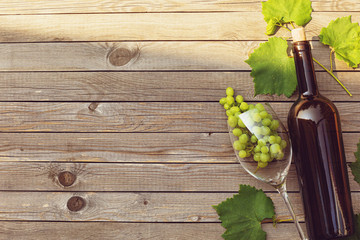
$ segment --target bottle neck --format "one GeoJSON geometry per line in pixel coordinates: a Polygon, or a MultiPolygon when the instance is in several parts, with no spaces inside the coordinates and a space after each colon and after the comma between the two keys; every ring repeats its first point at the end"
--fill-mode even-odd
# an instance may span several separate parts
{"type": "Polygon", "coordinates": [[[293,50],[296,70],[298,83],[299,96],[305,98],[317,96],[319,95],[314,67],[313,62],[310,45],[308,41],[293,42],[293,50]]]}

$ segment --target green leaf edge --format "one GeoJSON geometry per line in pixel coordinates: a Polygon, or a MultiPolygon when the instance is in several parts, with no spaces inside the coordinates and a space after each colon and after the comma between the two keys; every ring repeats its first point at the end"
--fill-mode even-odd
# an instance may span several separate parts
{"type": "Polygon", "coordinates": [[[356,168],[359,168],[360,171],[360,140],[359,143],[357,145],[357,151],[355,152],[354,153],[356,160],[355,162],[350,163],[350,166],[349,164],[352,173],[354,177],[354,179],[359,185],[360,183],[360,176],[356,176],[358,175],[353,173],[356,171],[356,168]]]}
{"type": "MultiPolygon", "coordinates": [[[[253,189],[257,192],[261,192],[271,201],[273,208],[274,214],[272,218],[274,220],[276,216],[274,203],[272,199],[266,195],[264,191],[262,189],[258,189],[252,186],[244,184],[240,184],[238,193],[233,195],[233,197],[228,198],[217,205],[212,205],[212,206],[216,211],[218,215],[219,215],[218,210],[218,206],[219,206],[230,199],[234,198],[234,196],[239,194],[243,188],[244,191],[246,187],[246,191],[253,189]]],[[[221,220],[221,226],[225,228],[227,230],[220,218],[220,215],[219,217],[220,222],[221,220]]],[[[223,238],[225,239],[226,230],[222,235],[223,238]]],[[[265,234],[265,239],[267,234],[262,228],[261,228],[261,229],[265,234]]],[[[261,226],[261,223],[260,224],[261,226]]]]}
{"type": "MultiPolygon", "coordinates": [[[[243,62],[247,63],[252,69],[250,75],[253,79],[254,85],[254,97],[258,95],[265,95],[269,94],[270,95],[274,95],[274,94],[278,96],[284,95],[288,98],[290,98],[294,93],[297,87],[297,84],[294,85],[296,86],[292,89],[291,89],[289,93],[278,93],[269,91],[263,92],[259,92],[256,88],[255,78],[253,75],[253,68],[249,62],[247,61],[249,60],[251,55],[256,51],[263,45],[267,44],[270,40],[275,38],[285,40],[287,43],[286,39],[285,39],[281,37],[270,37],[267,42],[260,43],[258,47],[254,49],[252,53],[250,54],[248,59],[243,62]]],[[[289,58],[291,57],[289,56],[288,56],[289,58]]]]}
{"type": "Polygon", "coordinates": [[[330,24],[332,24],[337,21],[344,18],[349,18],[349,22],[353,25],[358,25],[356,26],[360,27],[358,22],[352,22],[352,15],[348,15],[350,16],[338,17],[337,19],[333,20],[331,20],[327,27],[323,27],[320,32],[319,36],[319,40],[322,44],[327,45],[334,49],[335,50],[335,54],[336,58],[345,62],[348,66],[353,68],[357,68],[359,64],[354,63],[352,64],[351,65],[350,61],[346,61],[341,55],[342,54],[337,53],[335,48],[334,47],[330,45],[330,43],[323,42],[323,36],[324,32],[322,31],[326,31],[330,24]]]}

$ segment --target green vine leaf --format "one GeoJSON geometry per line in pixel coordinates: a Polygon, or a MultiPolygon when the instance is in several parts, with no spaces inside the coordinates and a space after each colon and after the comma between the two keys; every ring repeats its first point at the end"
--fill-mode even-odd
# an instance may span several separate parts
{"type": "Polygon", "coordinates": [[[331,21],[327,27],[322,29],[319,36],[320,40],[323,44],[328,45],[334,50],[337,58],[344,61],[351,67],[356,68],[360,62],[360,26],[356,23],[351,23],[351,16],[339,18],[335,20],[331,21]]]}
{"type": "Polygon", "coordinates": [[[297,86],[297,80],[294,59],[287,55],[288,44],[286,40],[276,37],[272,37],[267,42],[263,43],[256,49],[254,51],[245,62],[252,68],[251,75],[254,79],[255,87],[255,95],[262,94],[275,94],[279,95],[283,94],[288,97],[292,95],[297,86]]]}
{"type": "Polygon", "coordinates": [[[266,232],[263,231],[261,227],[261,223],[264,219],[273,218],[275,214],[272,200],[266,196],[264,192],[248,185],[240,185],[239,193],[234,195],[233,198],[229,198],[218,205],[213,207],[217,212],[224,228],[226,228],[225,233],[221,236],[226,240],[266,240],[266,232]]]}
{"type": "Polygon", "coordinates": [[[354,153],[356,160],[355,162],[351,163],[350,162],[350,167],[355,181],[360,184],[360,141],[357,145],[357,152],[354,153]]]}
{"type": "Polygon", "coordinates": [[[275,33],[277,26],[277,25],[281,25],[285,23],[290,23],[295,22],[299,26],[303,26],[309,22],[312,19],[311,14],[312,13],[311,2],[310,0],[269,0],[262,3],[262,12],[264,16],[264,20],[268,23],[266,34],[270,35],[275,33]],[[269,31],[269,29],[275,29],[275,30],[269,31]]]}

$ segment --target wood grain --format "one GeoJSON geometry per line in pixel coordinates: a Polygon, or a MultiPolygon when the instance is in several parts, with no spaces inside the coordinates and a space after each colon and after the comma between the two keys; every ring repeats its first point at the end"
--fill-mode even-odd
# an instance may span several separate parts
{"type": "MultiPolygon", "coordinates": [[[[3,56],[0,60],[0,71],[102,71],[106,70],[117,71],[159,71],[170,70],[174,71],[211,70],[232,71],[247,70],[251,70],[250,66],[244,62],[253,51],[262,42],[256,41],[172,41],[168,42],[160,41],[156,42],[152,41],[132,42],[85,42],[30,43],[14,43],[0,44],[0,50],[3,56]]],[[[329,55],[330,53],[329,47],[324,45],[317,41],[312,41],[314,57],[330,69],[329,55]]],[[[334,66],[334,70],[358,71],[359,68],[354,70],[347,66],[345,62],[335,59],[334,66]]],[[[317,70],[323,70],[315,64],[317,70]]]]}
{"type": "MultiPolygon", "coordinates": [[[[123,239],[130,240],[182,240],[195,239],[218,240],[222,240],[221,235],[226,230],[218,223],[130,223],[108,222],[18,222],[5,222],[3,221],[0,226],[0,237],[5,239],[14,240],[18,239],[27,240],[35,239],[42,240],[65,240],[69,239],[86,240],[84,239],[101,240],[123,239]],[[24,229],[27,230],[25,234],[24,229]]],[[[297,231],[294,224],[290,223],[279,223],[275,228],[270,224],[262,224],[263,230],[267,232],[268,239],[287,240],[291,239],[294,240],[299,239],[297,231]]],[[[305,224],[301,223],[302,227],[305,228],[305,224]]]]}
{"type": "MultiPolygon", "coordinates": [[[[115,221],[138,222],[219,222],[217,212],[211,207],[220,203],[233,195],[233,193],[151,193],[147,192],[143,193],[123,192],[80,192],[76,193],[66,192],[3,192],[0,196],[0,220],[59,221],[115,221]],[[85,208],[78,212],[72,212],[67,209],[67,201],[74,196],[82,197],[86,203],[85,208]]],[[[274,192],[266,194],[272,198],[276,209],[277,215],[285,218],[289,216],[288,210],[282,200],[280,195],[274,192]]],[[[299,193],[289,193],[295,211],[303,222],[303,214],[302,205],[299,193]]],[[[352,193],[352,198],[355,203],[360,200],[360,193],[352,193]]],[[[360,206],[354,205],[354,212],[360,212],[360,206]]]]}
{"type": "MultiPolygon", "coordinates": [[[[39,191],[140,191],[144,192],[151,191],[202,192],[235,192],[239,189],[239,184],[248,184],[267,191],[274,191],[274,188],[260,181],[255,181],[238,163],[230,164],[134,164],[108,163],[48,163],[24,162],[20,164],[17,162],[2,162],[0,165],[0,190],[13,191],[32,191],[35,189],[39,191]],[[59,174],[65,171],[71,172],[76,178],[74,184],[69,186],[64,187],[59,180],[59,174]]],[[[298,182],[294,165],[292,165],[287,178],[287,189],[290,191],[299,191],[298,182]]],[[[360,191],[360,187],[358,183],[353,180],[353,176],[349,167],[349,178],[352,191],[360,191]]]]}
{"type": "MultiPolygon", "coordinates": [[[[133,102],[164,101],[178,102],[187,101],[217,101],[225,94],[225,90],[228,86],[232,86],[238,94],[242,94],[247,101],[294,101],[297,97],[297,92],[289,99],[283,96],[258,95],[254,98],[253,81],[248,72],[20,72],[2,72],[0,76],[0,101],[86,101],[90,102],[111,101],[129,101],[133,102]]],[[[317,72],[319,91],[333,101],[360,101],[360,72],[339,72],[335,73],[353,94],[351,98],[331,76],[324,72],[317,72]]]]}
{"type": "MultiPolygon", "coordinates": [[[[222,13],[163,13],[141,14],[136,13],[116,14],[83,14],[33,15],[1,15],[0,18],[1,25],[0,42],[33,42],[64,41],[109,41],[132,40],[174,40],[178,41],[183,40],[264,40],[268,37],[264,34],[266,27],[266,22],[261,20],[264,16],[259,12],[226,12],[222,13]]],[[[308,33],[308,38],[312,39],[319,34],[321,28],[327,26],[330,21],[340,17],[350,15],[346,12],[317,12],[312,14],[312,21],[307,25],[308,33]]],[[[360,12],[352,12],[352,18],[353,22],[359,22],[360,18],[360,12]]],[[[290,36],[290,33],[283,29],[279,30],[280,36],[290,36]]]]}
{"type": "MultiPolygon", "coordinates": [[[[45,2],[39,0],[30,2],[17,0],[9,2],[5,0],[0,0],[0,14],[45,14],[68,13],[109,13],[132,12],[139,12],[143,13],[156,12],[203,12],[234,11],[239,12],[248,11],[261,12],[261,5],[259,1],[237,0],[228,0],[224,1],[218,0],[203,0],[199,1],[191,0],[178,0],[174,1],[164,0],[144,0],[140,1],[138,0],[112,1],[112,2],[104,0],[89,0],[80,2],[72,0],[62,1],[58,0],[45,2]]],[[[356,11],[360,11],[360,5],[358,1],[354,0],[312,0],[312,8],[316,11],[347,11],[351,12],[356,11]]]]}
{"type": "MultiPolygon", "coordinates": [[[[114,103],[101,103],[97,102],[89,103],[63,103],[43,102],[25,103],[20,102],[16,103],[0,103],[0,131],[5,132],[31,132],[35,131],[48,132],[204,132],[208,133],[221,132],[227,132],[227,117],[224,109],[220,106],[218,102],[189,102],[185,103],[177,102],[150,102],[130,103],[126,102],[114,103]]],[[[360,132],[360,108],[358,108],[359,102],[349,102],[347,103],[339,102],[335,104],[339,110],[342,121],[342,131],[360,132]]],[[[284,102],[278,103],[274,102],[271,105],[278,116],[285,126],[287,125],[287,116],[292,103],[288,102],[284,102]]]]}
{"type": "MultiPolygon", "coordinates": [[[[0,161],[47,161],[70,162],[108,162],[121,163],[119,162],[158,163],[237,163],[230,141],[229,137],[227,133],[215,133],[211,134],[205,133],[8,133],[0,135],[0,141],[2,144],[0,150],[0,161]]],[[[347,162],[355,162],[354,153],[360,138],[360,133],[343,133],[347,162]]]]}
{"type": "MultiPolygon", "coordinates": [[[[65,192],[5,192],[0,195],[0,220],[56,221],[115,221],[138,222],[219,222],[217,213],[211,206],[216,205],[230,197],[232,197],[233,193],[127,193],[129,192],[118,193],[100,192],[102,193],[88,192],[75,193],[65,192]],[[86,200],[86,207],[82,210],[78,212],[72,212],[67,209],[66,202],[73,196],[78,196],[86,200]]],[[[278,193],[267,193],[273,200],[277,215],[280,218],[285,219],[289,217],[289,212],[278,193]]],[[[295,213],[298,214],[300,220],[304,221],[302,202],[301,203],[300,193],[289,193],[295,213]]],[[[360,192],[352,192],[352,199],[356,204],[360,199],[360,192]]],[[[360,206],[355,204],[353,207],[355,212],[360,212],[360,206]]]]}

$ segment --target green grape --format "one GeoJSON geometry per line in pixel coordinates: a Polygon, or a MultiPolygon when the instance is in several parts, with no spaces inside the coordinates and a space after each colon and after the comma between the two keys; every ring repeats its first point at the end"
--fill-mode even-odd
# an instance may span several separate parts
{"type": "Polygon", "coordinates": [[[234,128],[232,132],[233,132],[233,136],[234,134],[236,137],[240,137],[238,136],[242,135],[242,130],[239,128],[234,128]]]}
{"type": "Polygon", "coordinates": [[[276,143],[280,144],[282,139],[281,138],[280,136],[276,136],[276,143]]]}
{"type": "Polygon", "coordinates": [[[254,125],[254,121],[250,118],[248,118],[246,124],[247,124],[246,127],[250,128],[254,125]]]}
{"type": "Polygon", "coordinates": [[[239,95],[237,95],[236,98],[236,102],[240,104],[242,103],[244,99],[243,96],[239,95]]]}
{"type": "Polygon", "coordinates": [[[269,118],[265,118],[262,120],[262,124],[265,126],[269,126],[271,124],[271,120],[269,118]]]}
{"type": "Polygon", "coordinates": [[[270,128],[265,126],[263,126],[262,125],[261,130],[262,135],[269,135],[271,132],[270,128]]]}
{"type": "Polygon", "coordinates": [[[279,144],[275,143],[276,144],[272,144],[270,147],[270,151],[272,154],[276,154],[276,153],[280,152],[281,148],[279,144]]]}
{"type": "Polygon", "coordinates": [[[261,150],[261,146],[260,145],[256,145],[254,149],[253,149],[255,153],[259,153],[261,150]]]}
{"type": "Polygon", "coordinates": [[[286,148],[287,144],[288,143],[284,140],[281,140],[281,141],[280,145],[282,149],[286,148]]]}
{"type": "Polygon", "coordinates": [[[261,147],[266,145],[266,141],[262,139],[259,139],[258,141],[258,145],[261,147]]]}
{"type": "Polygon", "coordinates": [[[240,152],[239,150],[239,157],[241,158],[245,158],[246,156],[246,151],[245,150],[241,150],[240,152]]]}
{"type": "Polygon", "coordinates": [[[269,152],[269,148],[266,146],[262,146],[261,148],[261,152],[264,153],[268,153],[269,152]]]}
{"type": "Polygon", "coordinates": [[[240,143],[240,141],[236,140],[238,141],[234,141],[233,145],[234,149],[238,151],[243,150],[243,145],[244,144],[240,143]]]}
{"type": "Polygon", "coordinates": [[[241,117],[238,115],[242,114],[240,112],[237,112],[233,115],[238,119],[241,117]]]}
{"type": "Polygon", "coordinates": [[[272,120],[270,127],[270,129],[276,131],[279,126],[279,121],[277,120],[272,120]]]}
{"type": "Polygon", "coordinates": [[[256,135],[258,136],[261,135],[261,128],[259,126],[255,126],[252,128],[252,132],[256,135]]]}
{"type": "Polygon", "coordinates": [[[241,120],[239,117],[238,122],[239,127],[243,128],[247,128],[246,127],[242,120],[241,120]]]}
{"type": "Polygon", "coordinates": [[[236,112],[240,112],[240,111],[239,107],[235,106],[234,106],[230,108],[230,110],[232,113],[233,114],[238,113],[236,112]]]}
{"type": "Polygon", "coordinates": [[[234,91],[233,88],[229,87],[226,89],[226,95],[229,96],[233,96],[234,95],[234,91]]]}
{"type": "Polygon", "coordinates": [[[284,154],[285,153],[282,152],[278,153],[278,154],[276,158],[278,160],[282,160],[284,158],[284,154]]]}
{"type": "Polygon", "coordinates": [[[273,120],[273,116],[270,114],[269,113],[267,117],[271,120],[273,120]]]}
{"type": "Polygon", "coordinates": [[[257,121],[257,123],[261,121],[261,117],[259,113],[255,113],[256,114],[253,114],[252,118],[256,123],[257,121]]]}
{"type": "Polygon", "coordinates": [[[266,153],[261,153],[260,156],[260,161],[264,162],[268,162],[270,159],[270,154],[266,153]]]}
{"type": "Polygon", "coordinates": [[[260,153],[255,153],[253,157],[254,159],[254,161],[259,162],[260,160],[260,153]]]}
{"type": "Polygon", "coordinates": [[[262,119],[266,118],[268,115],[269,114],[265,111],[262,111],[259,113],[262,119]]]}
{"type": "Polygon", "coordinates": [[[228,125],[231,127],[235,128],[237,125],[238,121],[236,117],[234,116],[229,116],[228,119],[228,125]]]}
{"type": "Polygon", "coordinates": [[[226,115],[229,117],[233,115],[230,110],[226,110],[226,115]]]}
{"type": "Polygon", "coordinates": [[[269,140],[269,136],[263,136],[263,140],[266,142],[270,141],[269,140]]]}
{"type": "Polygon", "coordinates": [[[228,96],[226,97],[227,103],[230,107],[233,103],[234,105],[234,98],[232,96],[228,96]]]}
{"type": "Polygon", "coordinates": [[[270,144],[272,144],[276,143],[276,137],[272,135],[273,136],[270,136],[268,140],[270,144]]]}
{"type": "Polygon", "coordinates": [[[221,98],[219,102],[222,106],[223,105],[227,102],[226,99],[227,98],[221,98]]]}
{"type": "Polygon", "coordinates": [[[255,107],[253,104],[249,104],[249,106],[248,110],[252,110],[256,108],[255,107]]]}
{"type": "Polygon", "coordinates": [[[240,109],[244,112],[244,111],[248,110],[249,106],[246,102],[242,102],[240,105],[240,109]]]}
{"type": "Polygon", "coordinates": [[[224,109],[227,110],[230,108],[230,105],[227,103],[224,104],[224,109]]]}
{"type": "Polygon", "coordinates": [[[255,135],[252,135],[250,139],[250,140],[252,143],[256,143],[258,139],[257,138],[255,135]]]}
{"type": "MultiPolygon", "coordinates": [[[[254,115],[252,114],[259,113],[260,113],[260,111],[254,107],[254,109],[252,109],[251,114],[252,117],[254,115]]],[[[252,105],[251,103],[249,106],[252,105]]]]}
{"type": "Polygon", "coordinates": [[[268,162],[264,162],[260,161],[258,163],[258,167],[263,168],[265,168],[268,164],[268,162]]]}
{"type": "Polygon", "coordinates": [[[249,138],[247,134],[242,134],[241,136],[240,134],[239,140],[241,143],[246,144],[248,142],[249,138]]]}
{"type": "Polygon", "coordinates": [[[257,103],[255,107],[260,111],[260,112],[265,110],[264,106],[260,103],[258,103],[258,105],[257,103]]]}

